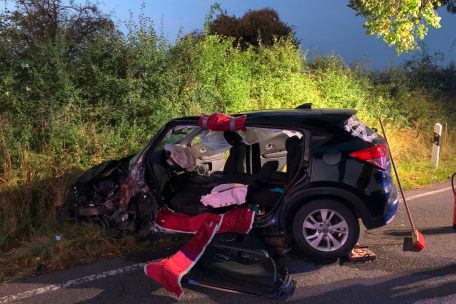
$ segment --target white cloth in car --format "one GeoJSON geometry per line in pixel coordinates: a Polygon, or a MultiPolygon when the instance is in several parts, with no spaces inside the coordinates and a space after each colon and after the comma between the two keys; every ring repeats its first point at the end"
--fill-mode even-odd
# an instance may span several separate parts
{"type": "Polygon", "coordinates": [[[227,184],[222,184],[217,186],[213,188],[210,194],[205,195],[201,197],[201,203],[206,206],[210,206],[214,208],[218,208],[223,207],[234,205],[240,205],[244,204],[246,200],[247,190],[247,185],[236,183],[231,183],[227,184]]]}

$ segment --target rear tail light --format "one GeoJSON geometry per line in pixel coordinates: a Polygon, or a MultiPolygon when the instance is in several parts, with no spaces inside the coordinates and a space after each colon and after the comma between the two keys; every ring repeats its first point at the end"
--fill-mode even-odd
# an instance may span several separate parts
{"type": "Polygon", "coordinates": [[[386,144],[380,144],[350,153],[350,156],[363,161],[370,163],[375,166],[383,170],[387,169],[388,148],[386,144]]]}

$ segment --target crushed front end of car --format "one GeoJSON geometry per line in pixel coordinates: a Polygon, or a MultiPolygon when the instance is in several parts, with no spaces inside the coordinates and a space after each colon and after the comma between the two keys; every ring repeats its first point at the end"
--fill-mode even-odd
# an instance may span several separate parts
{"type": "MultiPolygon", "coordinates": [[[[145,269],[146,275],[160,283],[178,298],[182,295],[181,281],[193,286],[199,286],[232,292],[283,299],[294,293],[295,283],[286,269],[278,264],[261,238],[251,231],[256,212],[247,206],[235,207],[224,213],[216,212],[204,212],[194,216],[173,211],[164,203],[162,194],[166,172],[159,166],[153,166],[163,162],[164,153],[153,153],[154,140],[136,155],[117,160],[107,161],[84,172],[71,188],[69,198],[62,208],[68,216],[78,221],[89,221],[102,224],[110,233],[119,236],[127,234],[138,234],[159,237],[167,235],[189,234],[194,236],[178,252],[158,263],[147,263],[145,269]],[[161,272],[170,259],[178,267],[166,270],[166,274],[172,276],[164,280],[161,272]],[[199,278],[194,276],[199,270],[218,278],[207,281],[205,275],[199,278]],[[166,222],[171,223],[175,222],[178,228],[164,229],[166,222]],[[195,265],[198,270],[194,272],[189,272],[195,265]]],[[[155,138],[163,138],[160,132],[155,138]]]]}

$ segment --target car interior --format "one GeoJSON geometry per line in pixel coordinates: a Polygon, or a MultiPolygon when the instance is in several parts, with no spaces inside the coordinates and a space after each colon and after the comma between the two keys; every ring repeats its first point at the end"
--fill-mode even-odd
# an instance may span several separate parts
{"type": "Polygon", "coordinates": [[[260,216],[270,212],[279,200],[282,194],[293,179],[300,165],[303,151],[303,133],[291,130],[260,128],[248,128],[244,131],[213,131],[202,129],[196,126],[177,126],[171,129],[155,150],[146,156],[146,180],[155,185],[162,197],[162,203],[172,210],[193,216],[205,212],[224,213],[234,206],[215,208],[201,204],[201,197],[210,193],[215,186],[233,183],[247,185],[246,203],[257,209],[260,216]]]}

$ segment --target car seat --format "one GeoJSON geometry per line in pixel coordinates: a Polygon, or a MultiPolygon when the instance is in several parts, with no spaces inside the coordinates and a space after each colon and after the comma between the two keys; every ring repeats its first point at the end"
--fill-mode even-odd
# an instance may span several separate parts
{"type": "Polygon", "coordinates": [[[182,190],[190,189],[193,193],[195,187],[201,188],[202,187],[206,188],[208,187],[212,188],[218,184],[227,183],[242,183],[247,184],[250,174],[247,174],[246,153],[248,147],[243,141],[241,136],[237,133],[233,131],[225,131],[223,135],[227,143],[231,146],[228,157],[224,164],[223,171],[218,171],[211,174],[210,176],[194,174],[188,174],[174,178],[181,186],[182,190]]]}
{"type": "MultiPolygon", "coordinates": [[[[221,208],[213,208],[205,206],[200,202],[202,196],[210,193],[213,187],[186,187],[185,189],[175,194],[169,201],[169,206],[175,211],[184,213],[193,216],[205,212],[210,212],[223,213],[236,206],[232,206],[221,208]]],[[[270,176],[277,169],[278,163],[276,162],[267,162],[261,169],[259,173],[252,175],[241,175],[243,181],[235,180],[231,180],[235,175],[230,175],[227,177],[223,177],[219,180],[220,184],[224,183],[241,182],[249,185],[249,193],[257,189],[261,189],[265,187],[270,176]]],[[[246,202],[249,202],[248,197],[246,202]]]]}
{"type": "MultiPolygon", "coordinates": [[[[285,188],[275,187],[265,181],[257,186],[249,189],[248,198],[249,203],[256,204],[263,207],[272,208],[277,204],[285,188]]],[[[287,169],[285,185],[289,185],[292,181],[297,172],[302,155],[303,150],[302,147],[303,144],[301,139],[295,135],[286,140],[285,144],[287,152],[287,169]]],[[[276,163],[276,167],[268,176],[268,181],[277,168],[278,162],[267,162],[263,167],[270,163],[276,163]]]]}
{"type": "Polygon", "coordinates": [[[297,136],[292,136],[286,140],[285,145],[287,152],[287,182],[291,182],[297,172],[302,155],[303,151],[303,141],[297,136]]]}
{"type": "Polygon", "coordinates": [[[224,134],[225,139],[232,147],[229,151],[229,156],[225,164],[223,171],[224,174],[243,173],[247,173],[246,162],[246,157],[247,145],[243,141],[241,136],[237,132],[233,131],[225,131],[224,134]]]}

